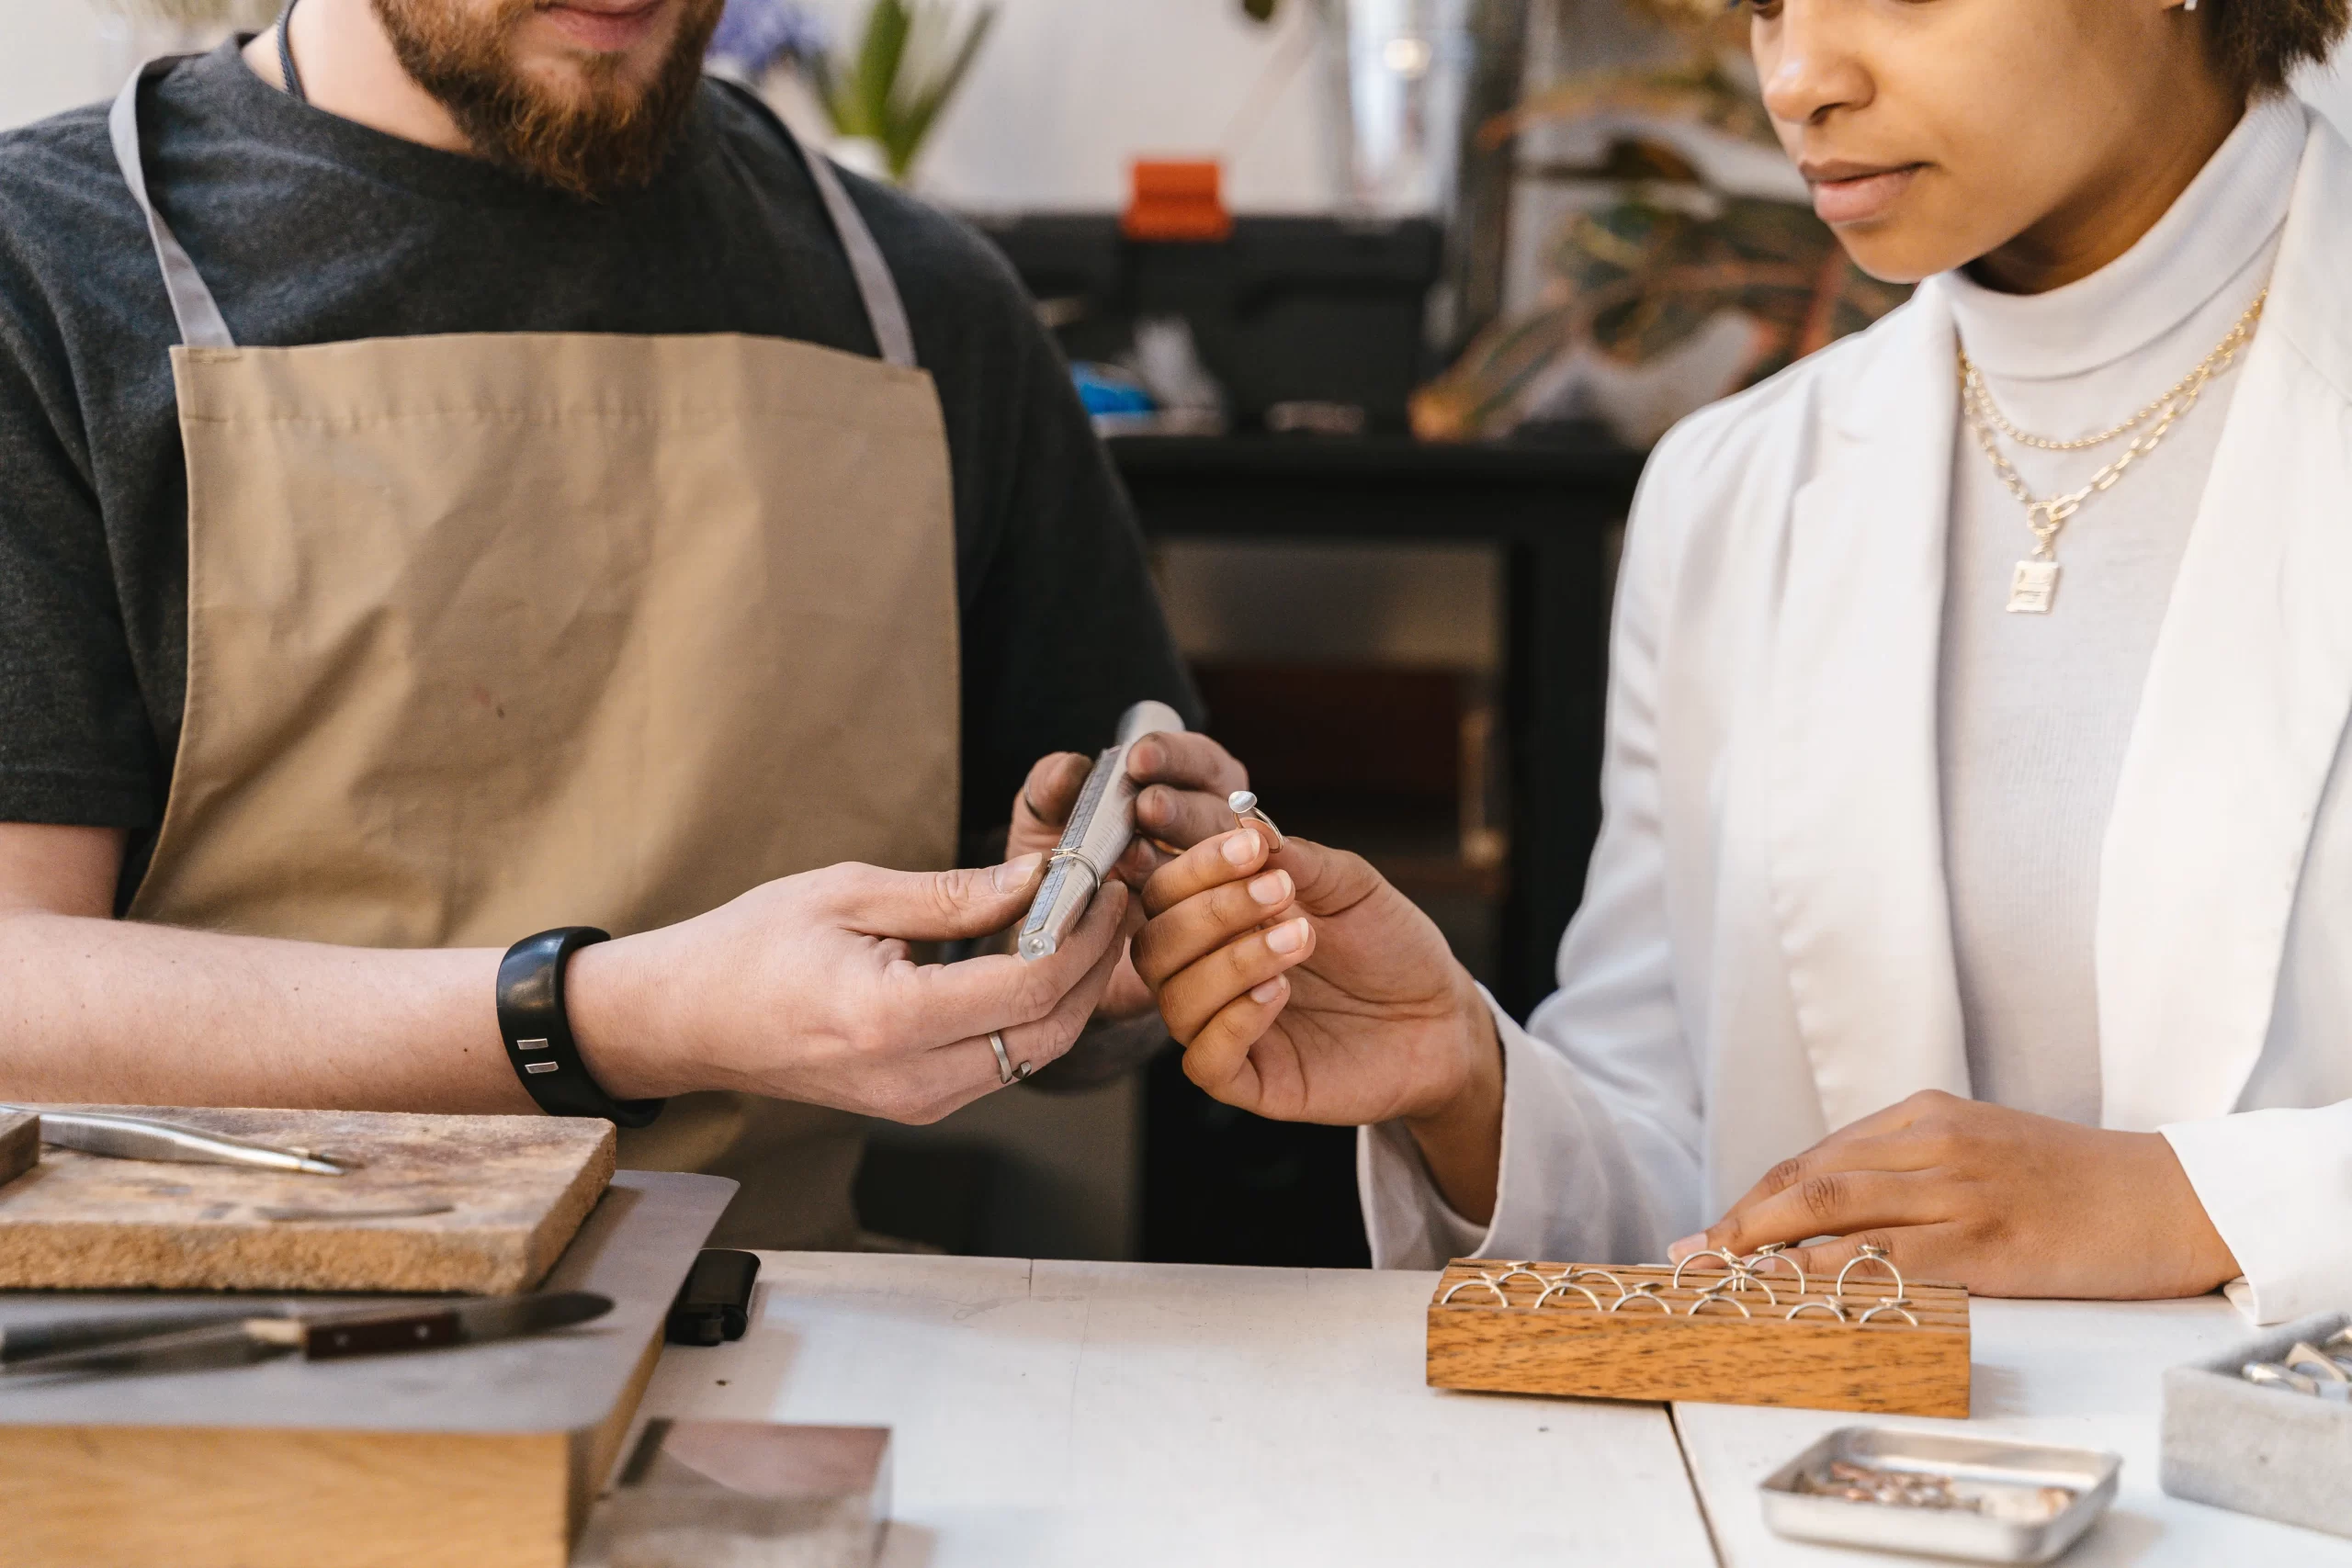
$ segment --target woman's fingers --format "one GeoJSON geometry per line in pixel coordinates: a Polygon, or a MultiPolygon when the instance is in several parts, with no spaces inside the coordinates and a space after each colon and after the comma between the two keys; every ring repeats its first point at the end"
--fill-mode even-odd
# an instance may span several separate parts
{"type": "Polygon", "coordinates": [[[1182,1064],[1188,1078],[1215,1099],[1247,1109],[1254,1108],[1258,1098],[1259,1077],[1250,1054],[1289,1001],[1294,989],[1287,976],[1277,975],[1228,1002],[1214,1014],[1187,1044],[1182,1064]]]}
{"type": "Polygon", "coordinates": [[[1269,868],[1246,880],[1222,884],[1185,900],[1148,924],[1136,939],[1134,949],[1137,972],[1149,986],[1157,987],[1221,946],[1286,914],[1295,897],[1295,886],[1287,872],[1269,868]]]}
{"type": "MultiPolygon", "coordinates": [[[[1965,1279],[1969,1273],[1964,1227],[1955,1223],[1934,1223],[1911,1226],[1876,1228],[1804,1248],[1792,1248],[1785,1254],[1805,1271],[1817,1293],[1834,1290],[1839,1271],[1855,1263],[1846,1280],[1860,1300],[1860,1286],[1877,1285],[1891,1294],[1894,1278],[1878,1260],[1856,1263],[1864,1244],[1880,1247],[1908,1286],[1926,1280],[1949,1281],[1965,1279]]],[[[1775,1269],[1758,1277],[1770,1280],[1784,1273],[1775,1269]]]]}
{"type": "Polygon", "coordinates": [[[1196,844],[1157,870],[1141,889],[1146,914],[1155,919],[1186,900],[1255,873],[1269,858],[1269,840],[1253,829],[1239,829],[1196,844]]]}
{"type": "Polygon", "coordinates": [[[1726,1216],[1699,1236],[1677,1243],[1668,1255],[1673,1262],[1702,1250],[1722,1250],[1741,1258],[1774,1242],[1790,1246],[1819,1235],[1849,1236],[1870,1228],[1919,1225],[1954,1218],[1947,1183],[1929,1173],[1877,1169],[1822,1170],[1746,1209],[1726,1216]]]}
{"type": "Polygon", "coordinates": [[[1173,1037],[1189,1047],[1207,1023],[1231,1002],[1283,975],[1308,958],[1315,949],[1316,934],[1310,920],[1299,916],[1234,941],[1194,963],[1159,987],[1160,1011],[1173,1037]]]}
{"type": "MultiPolygon", "coordinates": [[[[1868,1170],[1913,1171],[1928,1169],[1939,1164],[1947,1151],[1929,1138],[1918,1135],[1909,1122],[1891,1119],[1894,1107],[1838,1132],[1802,1154],[1780,1162],[1735,1202],[1723,1217],[1727,1221],[1777,1199],[1807,1180],[1844,1171],[1868,1170]]],[[[1696,1250],[1678,1241],[1676,1248],[1696,1250]]]]}

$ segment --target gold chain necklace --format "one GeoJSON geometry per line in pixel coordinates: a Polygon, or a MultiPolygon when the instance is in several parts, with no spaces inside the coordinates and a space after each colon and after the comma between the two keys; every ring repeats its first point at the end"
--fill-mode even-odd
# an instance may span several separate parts
{"type": "Polygon", "coordinates": [[[2212,352],[2162,398],[2109,432],[2067,444],[2030,436],[2018,430],[1997,409],[1980,372],[1962,349],[1957,351],[1962,406],[1969,427],[2005,487],[2026,507],[2028,524],[2036,542],[2032,555],[2016,564],[2007,607],[2009,613],[2048,614],[2052,607],[2060,572],[2054,547],[2064,527],[2091,496],[2112,488],[2137,459],[2156,449],[2177,421],[2191,411],[2211,381],[2227,368],[2252,336],[2267,299],[2266,287],[2212,352]],[[2036,498],[1997,443],[1996,430],[2025,445],[2050,450],[2076,450],[2103,443],[2153,420],[2154,423],[2079,489],[2047,498],[2036,498]]]}

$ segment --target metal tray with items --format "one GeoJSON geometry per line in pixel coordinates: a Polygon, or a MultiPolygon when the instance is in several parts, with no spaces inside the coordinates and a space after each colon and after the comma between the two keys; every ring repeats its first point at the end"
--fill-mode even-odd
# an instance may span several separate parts
{"type": "Polygon", "coordinates": [[[1766,1523],[1784,1537],[2002,1563],[2044,1563],[2061,1554],[2088,1529],[2115,1496],[2120,1457],[2103,1451],[1895,1429],[1848,1427],[1831,1432],[1763,1481],[1760,1491],[1766,1523]]]}

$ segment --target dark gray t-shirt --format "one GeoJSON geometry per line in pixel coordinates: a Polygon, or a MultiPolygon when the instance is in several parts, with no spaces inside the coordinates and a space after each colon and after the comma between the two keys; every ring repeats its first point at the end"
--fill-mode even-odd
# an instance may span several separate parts
{"type": "MultiPolygon", "coordinates": [[[[652,186],[604,206],[582,203],[478,162],[390,137],[299,103],[256,78],[227,45],[149,85],[142,102],[146,166],[154,199],[209,283],[238,343],[271,346],[456,333],[746,333],[796,339],[870,355],[876,344],[845,258],[802,162],[761,108],[707,82],[679,153],[652,186]]],[[[187,481],[167,351],[177,336],[145,228],[110,152],[104,107],[92,107],[0,137],[0,820],[123,827],[133,831],[122,897],[136,889],[169,786],[186,688],[187,481]]],[[[1196,709],[1166,632],[1125,497],[1018,281],[994,250],[959,223],[884,187],[848,181],[904,295],[922,365],[936,378],[952,457],[963,665],[964,829],[968,838],[1001,823],[1027,768],[1042,753],[1105,746],[1122,707],[1147,695],[1196,709]]]]}

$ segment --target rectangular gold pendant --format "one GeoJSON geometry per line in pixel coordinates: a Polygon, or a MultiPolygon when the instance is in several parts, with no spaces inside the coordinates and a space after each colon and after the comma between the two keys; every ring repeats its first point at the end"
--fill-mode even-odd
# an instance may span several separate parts
{"type": "Polygon", "coordinates": [[[2060,566],[2055,560],[2029,559],[2017,562],[2013,576],[2011,592],[2007,606],[2007,613],[2046,615],[2052,611],[2060,573],[2060,566]]]}

